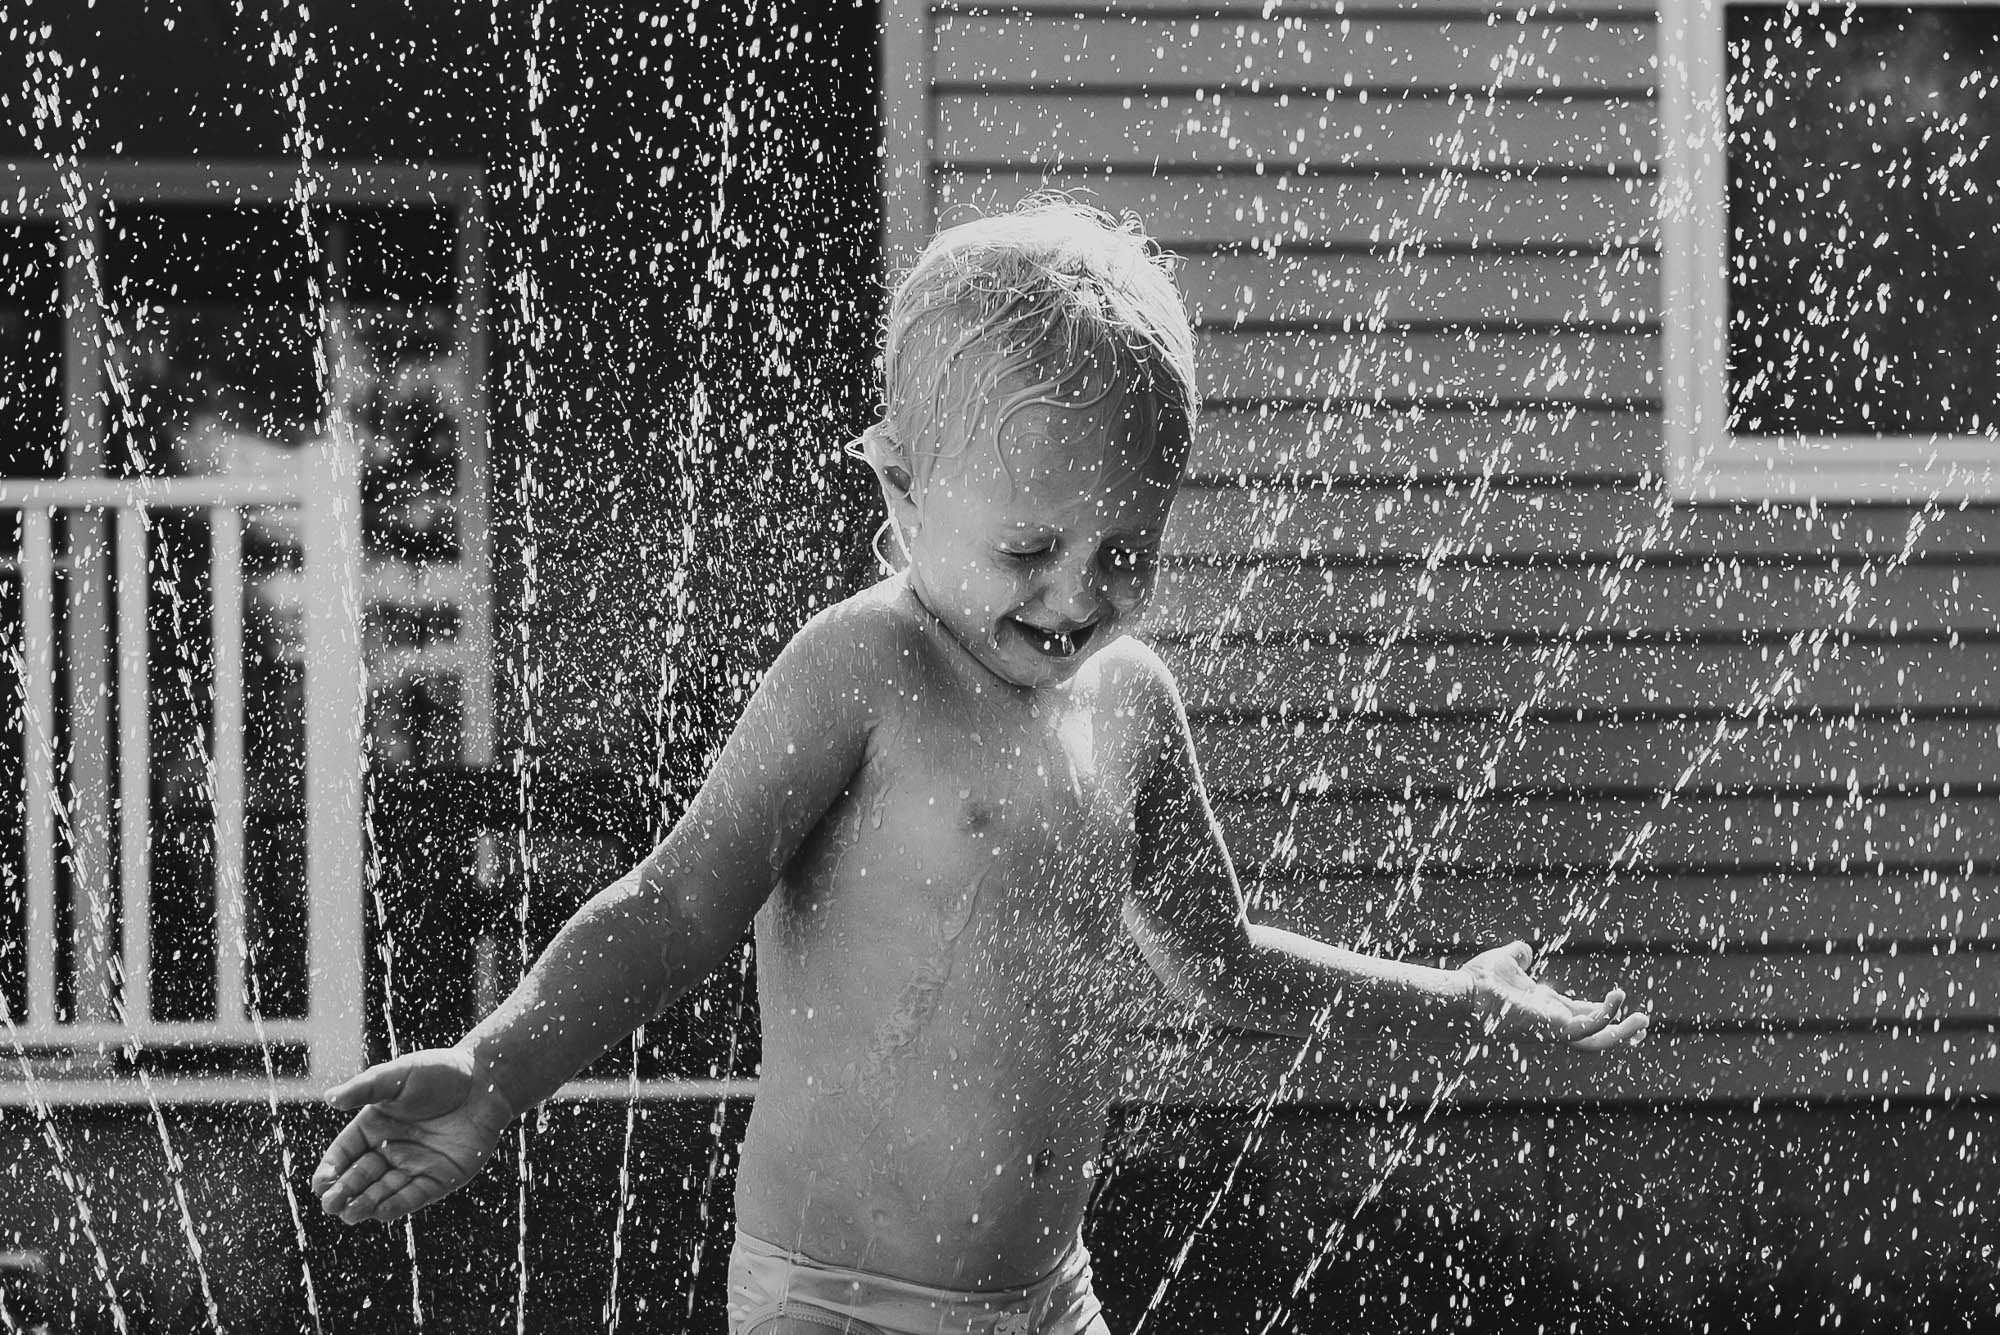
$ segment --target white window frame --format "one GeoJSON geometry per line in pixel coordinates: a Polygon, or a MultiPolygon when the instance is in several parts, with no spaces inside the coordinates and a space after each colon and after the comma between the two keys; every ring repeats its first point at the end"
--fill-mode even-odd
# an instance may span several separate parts
{"type": "MultiPolygon", "coordinates": [[[[1659,78],[1664,380],[1662,395],[1667,479],[1672,495],[1688,501],[1765,500],[1814,501],[2000,500],[2000,427],[1987,435],[1750,435],[1734,432],[1729,421],[1727,370],[1728,269],[1726,60],[1723,0],[1666,0],[1661,9],[1659,78]]],[[[1898,7],[1992,4],[1998,0],[1907,0],[1898,7]]],[[[1729,0],[1737,4],[1778,4],[1784,0],[1729,0]]],[[[1856,0],[1861,4],[1892,3],[1896,0],[1856,0]]]]}

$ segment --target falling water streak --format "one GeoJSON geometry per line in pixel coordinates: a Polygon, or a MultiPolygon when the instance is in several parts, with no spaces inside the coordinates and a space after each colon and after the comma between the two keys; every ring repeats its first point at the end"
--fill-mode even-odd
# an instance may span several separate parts
{"type": "MultiPolygon", "coordinates": [[[[1435,1096],[1425,1101],[1416,1121],[1397,1125],[1398,1142],[1384,1155],[1382,1165],[1365,1186],[1352,1217],[1331,1228],[1291,1288],[1291,1299],[1297,1299],[1347,1235],[1353,1218],[1379,1198],[1396,1171],[1410,1160],[1422,1128],[1470,1080],[1472,1063],[1487,1052],[1484,1044],[1472,1043],[1460,1054],[1457,1069],[1440,1073],[1435,1096]]],[[[1540,678],[1527,698],[1507,714],[1508,725],[1491,743],[1495,750],[1483,756],[1477,780],[1459,789],[1457,802],[1440,816],[1419,848],[1415,872],[1398,880],[1398,888],[1384,917],[1393,914],[1407,885],[1413,888],[1420,881],[1422,865],[1432,848],[1447,837],[1475,801],[1498,786],[1498,763],[1510,741],[1520,740],[1519,726],[1526,714],[1542,705],[1554,689],[1568,680],[1573,658],[1558,658],[1558,670],[1540,678]]],[[[1637,536],[1643,546],[1659,542],[1671,515],[1663,509],[1652,527],[1637,536]]],[[[1261,1330],[1266,1335],[1287,1313],[1282,1301],[1261,1330]]],[[[1393,1115],[1399,1116],[1410,1106],[1409,1090],[1397,1090],[1399,1098],[1393,1115]]],[[[1436,569],[1443,554],[1441,547],[1428,556],[1425,572],[1436,569]]],[[[1405,618],[1403,633],[1413,633],[1414,609],[1405,618]]],[[[1367,677],[1373,680],[1379,657],[1372,659],[1367,677]]],[[[1608,615],[1616,599],[1607,598],[1602,610],[1608,615]]]]}
{"type": "MultiPolygon", "coordinates": [[[[4,1025],[35,1119],[54,1162],[53,1171],[76,1209],[75,1221],[90,1245],[117,1335],[130,1335],[129,1320],[117,1290],[107,1250],[95,1230],[89,1194],[71,1162],[67,1147],[55,1123],[54,1113],[36,1077],[33,1063],[5,997],[0,995],[0,1025],[4,1025]]],[[[23,740],[24,757],[39,749],[41,760],[53,770],[54,739],[31,724],[24,700],[18,709],[17,719],[23,740]]],[[[6,652],[16,680],[24,683],[30,679],[23,649],[17,637],[7,637],[6,652]]],[[[66,821],[66,808],[58,791],[50,793],[50,806],[58,822],[66,821]]]]}
{"type": "Polygon", "coordinates": [[[1170,1286],[1179,1278],[1194,1245],[1232,1190],[1237,1176],[1248,1157],[1260,1143],[1263,1132],[1318,1039],[1320,1019],[1315,1018],[1314,1033],[1301,1043],[1290,1064],[1275,1084],[1270,1096],[1260,1101],[1252,1115],[1251,1124],[1235,1156],[1207,1205],[1182,1240],[1167,1268],[1131,1331],[1131,1335],[1139,1335],[1147,1321],[1163,1301],[1170,1286]]]}
{"type": "MultiPolygon", "coordinates": [[[[1307,1291],[1318,1272],[1349,1234],[1350,1227],[1371,1204],[1380,1197],[1391,1177],[1412,1156],[1418,1134],[1439,1108],[1445,1106],[1470,1076],[1462,1069],[1440,1080],[1437,1095],[1426,1104],[1418,1120],[1397,1125],[1399,1140],[1384,1156],[1384,1164],[1365,1187],[1349,1216],[1331,1224],[1303,1271],[1293,1282],[1288,1297],[1278,1302],[1258,1334],[1268,1335],[1287,1314],[1286,1303],[1295,1301],[1307,1291]]],[[[1398,1115],[1408,1107],[1407,1094],[1394,1112],[1398,1115]]],[[[1476,1045],[1472,1056],[1480,1050],[1476,1045]]]]}
{"type": "MultiPolygon", "coordinates": [[[[521,717],[521,735],[512,757],[517,807],[516,855],[521,880],[515,906],[517,953],[522,975],[530,965],[530,917],[536,870],[534,843],[536,781],[540,762],[534,700],[539,678],[532,624],[538,610],[538,542],[534,508],[538,490],[535,456],[539,419],[537,360],[545,350],[547,334],[529,247],[530,240],[540,240],[547,207],[548,131],[541,117],[550,90],[541,47],[547,21],[547,4],[539,0],[529,10],[524,76],[530,145],[519,171],[519,187],[526,211],[511,278],[526,353],[518,359],[522,381],[518,402],[522,425],[521,463],[515,486],[522,567],[522,607],[516,627],[516,644],[508,659],[521,717]]],[[[515,1324],[517,1335],[526,1335],[529,1286],[529,1200],[532,1186],[531,1139],[527,1118],[516,1125],[516,1267],[515,1324]]],[[[546,1104],[533,1119],[538,1133],[546,1123],[546,1104]]]]}
{"type": "MultiPolygon", "coordinates": [[[[696,541],[691,514],[682,529],[680,554],[666,587],[663,604],[673,610],[677,620],[667,629],[660,658],[661,684],[654,703],[654,752],[651,777],[654,810],[651,833],[655,843],[666,836],[668,823],[667,796],[675,787],[672,762],[679,675],[677,648],[685,636],[684,597],[696,541]]],[[[624,1230],[631,1205],[630,1167],[636,1128],[636,1105],[641,1055],[645,1045],[645,1026],[637,1028],[631,1040],[631,1063],[627,1078],[625,1120],[619,1167],[619,1197],[612,1231],[610,1276],[605,1309],[607,1335],[614,1335],[623,1316],[619,1293],[624,1230]]],[[[679,453],[693,453],[692,441],[699,438],[701,419],[699,412],[691,423],[690,449],[679,453]]]]}
{"type": "Polygon", "coordinates": [[[635,1133],[640,1056],[644,1045],[644,1025],[633,1032],[629,1042],[629,1064],[625,1096],[625,1121],[618,1173],[619,1195],[610,1238],[610,1272],[606,1300],[602,1310],[607,1335],[616,1335],[621,1316],[619,1289],[624,1233],[631,1197],[630,1165],[635,1133]]]}
{"type": "MultiPolygon", "coordinates": [[[[308,304],[319,320],[319,337],[312,341],[315,387],[318,401],[329,406],[325,427],[337,438],[342,427],[340,411],[330,403],[331,375],[326,356],[329,319],[327,296],[320,288],[318,238],[312,227],[311,205],[319,182],[311,164],[318,137],[310,129],[305,96],[306,71],[315,54],[305,39],[305,26],[309,17],[304,0],[299,0],[297,24],[288,34],[274,29],[267,57],[274,70],[286,59],[290,78],[281,95],[297,116],[289,131],[300,163],[293,184],[293,201],[305,247],[308,304]]],[[[293,1158],[278,1099],[275,1066],[262,1012],[262,980],[256,967],[246,967],[246,1011],[257,1037],[266,1084],[267,1113],[279,1156],[279,1174],[293,1228],[306,1307],[316,1335],[323,1335],[324,1327],[313,1274],[304,1218],[294,1181],[293,1158]]],[[[243,921],[239,916],[237,951],[246,962],[253,960],[243,921]]],[[[412,1256],[413,1315],[419,1328],[423,1323],[412,1256]]]]}
{"type": "MultiPolygon", "coordinates": [[[[1736,708],[1737,716],[1753,720],[1771,708],[1794,673],[1795,659],[1808,648],[1815,659],[1838,629],[1827,625],[1807,634],[1792,635],[1772,656],[1770,678],[1752,689],[1747,699],[1736,708]]],[[[1862,580],[1897,571],[1913,561],[1917,544],[1930,522],[1943,511],[1934,497],[1917,510],[1907,530],[1902,549],[1878,563],[1874,558],[1864,558],[1843,583],[1849,595],[1856,592],[1862,580]]],[[[1660,797],[1660,809],[1665,811],[1692,782],[1700,769],[1720,756],[1724,741],[1739,741],[1744,731],[1728,732],[1729,718],[1723,718],[1710,740],[1698,749],[1672,785],[1660,797]]],[[[1656,829],[1649,821],[1628,836],[1610,860],[1610,879],[1614,881],[1621,870],[1635,864],[1656,829]]],[[[1542,953],[1553,953],[1567,943],[1577,927],[1573,905],[1542,953]]]]}
{"type": "Polygon", "coordinates": [[[739,984],[730,1032],[730,1040],[721,1074],[721,1086],[710,1128],[712,1145],[702,1190],[698,1198],[696,1234],[691,1251],[687,1277],[687,1305],[685,1315],[688,1326],[692,1326],[699,1287],[699,1275],[707,1237],[711,1203],[720,1169],[726,1118],[739,1050],[739,1042],[747,991],[745,984],[751,957],[750,948],[747,943],[739,954],[739,984]]]}
{"type": "MultiPolygon", "coordinates": [[[[1649,821],[1627,835],[1610,860],[1606,886],[1594,905],[1578,897],[1565,911],[1558,928],[1536,953],[1544,959],[1562,948],[1582,923],[1595,919],[1620,874],[1633,869],[1656,828],[1649,821]]],[[[1378,1198],[1396,1169],[1409,1160],[1421,1125],[1468,1080],[1470,1061],[1482,1050],[1476,1045],[1468,1051],[1460,1069],[1441,1082],[1437,1098],[1428,1102],[1419,1121],[1399,1127],[1400,1142],[1384,1158],[1384,1165],[1364,1190],[1352,1218],[1378,1198]]],[[[1767,710],[1782,692],[1793,671],[1789,657],[1809,643],[1816,655],[1833,632],[1824,630],[1792,637],[1776,657],[1769,679],[1753,688],[1737,713],[1751,717],[1767,710]]],[[[1718,757],[1725,742],[1741,739],[1742,731],[1730,732],[1725,719],[1708,742],[1699,748],[1661,800],[1662,810],[1690,783],[1697,772],[1718,757]]],[[[1557,672],[1538,681],[1528,701],[1511,713],[1513,730],[1493,739],[1502,752],[1528,712],[1540,704],[1554,686],[1566,679],[1574,659],[1562,657],[1557,672]]],[[[1348,1234],[1350,1220],[1332,1228],[1290,1290],[1295,1301],[1348,1234]]],[[[1913,520],[1901,551],[1879,566],[1890,571],[1908,563],[1927,521],[1938,512],[1933,499],[1913,520]]],[[[1453,816],[1481,791],[1478,787],[1462,790],[1459,804],[1445,815],[1420,851],[1420,858],[1444,836],[1453,816]]],[[[1636,537],[1643,548],[1660,541],[1670,515],[1663,509],[1654,526],[1636,537]]],[[[1485,757],[1481,784],[1488,792],[1494,786],[1500,750],[1485,757]]],[[[1864,560],[1845,585],[1852,592],[1860,579],[1879,569],[1873,558],[1864,560]]],[[[1282,1302],[1261,1329],[1267,1334],[1287,1313],[1282,1302]]],[[[1382,651],[1377,651],[1363,677],[1373,681],[1382,651]]],[[[1476,504],[1460,521],[1468,525],[1484,507],[1476,504]]],[[[1255,1140],[1255,1128],[1236,1161],[1239,1166],[1255,1140]]],[[[1214,1201],[1195,1228],[1197,1234],[1216,1208],[1214,1201]]],[[[1192,1235],[1177,1258],[1174,1275],[1192,1242],[1192,1235]]],[[[1396,900],[1400,900],[1404,878],[1399,878],[1396,900]]],[[[1425,570],[1435,569],[1436,559],[1428,559],[1425,570]]],[[[1615,593],[1605,604],[1607,611],[1615,600],[1615,593]]],[[[1154,1302],[1165,1292],[1164,1280],[1154,1302]]]]}
{"type": "MultiPolygon", "coordinates": [[[[1482,756],[1479,780],[1459,792],[1458,801],[1441,815],[1420,845],[1412,868],[1397,877],[1395,890],[1379,916],[1385,920],[1394,916],[1406,893],[1418,892],[1430,854],[1463,820],[1473,800],[1497,786],[1498,763],[1510,743],[1521,740],[1520,723],[1568,678],[1574,659],[1560,658],[1557,672],[1539,679],[1528,700],[1511,712],[1511,722],[1491,741],[1492,753],[1482,756]]],[[[1146,1316],[1155,1308],[1248,1157],[1300,1062],[1296,1059],[1275,1088],[1255,1107],[1251,1127],[1226,1176],[1225,1184],[1182,1243],[1175,1262],[1148,1305],[1146,1316]]],[[[1403,625],[1376,639],[1361,674],[1363,697],[1348,715],[1345,732],[1380,707],[1367,697],[1391,649],[1414,635],[1418,603],[1413,601],[1403,615],[1403,625]]],[[[1420,1122],[1427,1121],[1469,1078],[1469,1063],[1481,1049],[1474,1044],[1461,1056],[1459,1070],[1440,1077],[1437,1096],[1426,1104],[1420,1122]]],[[[1487,483],[1497,462],[1489,460],[1471,504],[1460,516],[1460,529],[1467,530],[1490,513],[1497,492],[1487,483]]],[[[1364,1201],[1376,1198],[1395,1169],[1406,1161],[1418,1128],[1412,1125],[1364,1194],[1364,1201]]],[[[1454,551],[1454,544],[1442,538],[1425,553],[1419,581],[1420,588],[1454,551]]],[[[1447,169],[1425,185],[1418,216],[1440,191],[1457,186],[1457,177],[1447,169]]],[[[1365,328],[1387,327],[1387,291],[1376,294],[1374,316],[1363,320],[1365,328]]],[[[1405,260],[1413,247],[1422,247],[1421,235],[1413,233],[1396,241],[1391,258],[1405,260]]],[[[1657,543],[1671,517],[1665,506],[1640,541],[1657,543]]],[[[1355,947],[1365,949],[1372,938],[1375,922],[1365,924],[1355,947]]],[[[1229,626],[1218,626],[1209,648],[1216,653],[1229,626]]],[[[1577,904],[1564,916],[1565,927],[1576,916],[1577,904]]],[[[1486,90],[1490,98],[1496,94],[1497,84],[1486,90]]],[[[1316,1270],[1320,1260],[1316,1256],[1308,1270],[1316,1270]]],[[[1280,838],[1290,842],[1290,827],[1280,838]]],[[[1297,804],[1292,807],[1295,828],[1297,804]]]]}
{"type": "MultiPolygon", "coordinates": [[[[711,202],[707,218],[707,263],[692,285],[688,309],[691,326],[698,331],[708,331],[714,317],[715,297],[725,289],[724,252],[730,198],[727,188],[735,164],[734,145],[739,129],[736,113],[737,71],[729,70],[724,90],[717,104],[720,114],[720,129],[716,134],[712,153],[705,149],[703,155],[712,163],[711,202]]],[[[755,23],[756,0],[746,0],[742,15],[746,29],[755,23]]],[[[719,43],[724,60],[740,51],[744,44],[719,43]]],[[[733,320],[734,301],[727,304],[733,320]]],[[[700,243],[691,237],[691,247],[700,243]]]]}
{"type": "MultiPolygon", "coordinates": [[[[1315,1023],[1314,1032],[1273,1087],[1253,1108],[1250,1128],[1238,1148],[1223,1181],[1179,1247],[1165,1277],[1161,1280],[1134,1330],[1135,1335],[1162,1301],[1170,1285],[1178,1278],[1193,1247],[1232,1188],[1243,1165],[1260,1143],[1263,1131],[1296,1078],[1313,1043],[1318,1041],[1330,1017],[1322,1016],[1315,1023]]],[[[1394,646],[1414,634],[1416,605],[1404,613],[1403,625],[1381,637],[1372,649],[1361,674],[1363,691],[1380,677],[1384,659],[1394,646]]],[[[1446,832],[1438,827],[1420,850],[1415,876],[1398,878],[1397,889],[1382,916],[1391,917],[1400,905],[1405,886],[1421,876],[1422,859],[1431,845],[1446,832]]],[[[1440,1078],[1438,1101],[1427,1106],[1425,1117],[1456,1090],[1466,1077],[1463,1070],[1448,1078],[1440,1078]]],[[[1369,1190],[1378,1194],[1390,1174],[1406,1159],[1407,1154],[1391,1154],[1369,1190]]],[[[1449,551],[1441,542],[1427,553],[1423,569],[1426,575],[1438,568],[1449,551]]],[[[1469,524],[1492,506],[1490,489],[1475,502],[1461,523],[1469,524]]],[[[1364,700],[1347,716],[1349,729],[1374,710],[1373,702],[1364,700]]],[[[1355,948],[1365,948],[1372,933],[1373,923],[1365,925],[1355,948]]],[[[1377,324],[1386,316],[1385,295],[1377,294],[1377,324]]],[[[1223,628],[1219,627],[1210,649],[1219,653],[1223,628]]],[[[1538,683],[1537,698],[1547,689],[1538,683]]],[[[1497,741],[1504,747],[1506,734],[1497,741]]],[[[1461,1061],[1470,1061],[1470,1050],[1461,1061]]]]}
{"type": "MultiPolygon", "coordinates": [[[[389,1056],[392,1060],[402,1054],[394,1001],[397,976],[394,929],[384,893],[381,842],[376,831],[380,797],[376,776],[381,771],[375,760],[377,741],[372,729],[364,729],[361,737],[364,772],[362,822],[363,879],[378,932],[376,953],[383,975],[381,1010],[389,1056]]],[[[414,1215],[407,1215],[394,1225],[401,1232],[409,1268],[409,1300],[412,1322],[417,1329],[424,1329],[427,1313],[423,1304],[414,1215]]]]}
{"type": "Polygon", "coordinates": [[[263,1056],[268,1116],[273,1127],[280,1160],[280,1177],[284,1187],[296,1245],[299,1251],[305,1301],[315,1335],[324,1335],[324,1328],[308,1251],[309,1241],[293,1178],[293,1162],[290,1144],[285,1132],[277,1092],[277,1079],[263,1020],[261,1004],[261,983],[252,971],[250,975],[251,998],[248,1010],[263,1056]]]}
{"type": "MultiPolygon", "coordinates": [[[[1289,1301],[1296,1301],[1349,1234],[1349,1226],[1379,1197],[1390,1176],[1412,1155],[1419,1124],[1404,1124],[1402,1141],[1386,1155],[1384,1169],[1368,1184],[1351,1215],[1331,1228],[1290,1290],[1289,1301]]],[[[1808,635],[1793,635],[1775,657],[1770,678],[1753,688],[1737,713],[1751,718],[1769,707],[1782,692],[1793,668],[1790,659],[1810,644],[1816,652],[1835,631],[1827,627],[1808,635]]],[[[1851,591],[1861,579],[1879,570],[1892,571],[1909,563],[1922,533],[1940,510],[1934,498],[1923,506],[1913,518],[1902,549],[1878,566],[1872,559],[1864,560],[1845,584],[1851,591]]],[[[1712,739],[1696,752],[1674,784],[1660,798],[1664,810],[1691,781],[1696,771],[1719,756],[1724,740],[1741,738],[1720,725],[1712,739]]],[[[1628,836],[1610,860],[1610,880],[1634,866],[1655,828],[1649,822],[1628,836]]],[[[1578,927],[1578,901],[1567,911],[1558,929],[1537,953],[1542,959],[1560,950],[1578,927]]],[[[1470,1076],[1461,1068],[1426,1109],[1424,1121],[1470,1076]]],[[[1260,1335],[1268,1335],[1287,1312],[1281,1302],[1261,1329],[1260,1335]]],[[[1594,911],[1581,915],[1586,919],[1596,916],[1594,911]]]]}
{"type": "MultiPolygon", "coordinates": [[[[213,1293],[206,1265],[204,1250],[195,1225],[185,1188],[184,1165],[175,1147],[149,1076],[142,1068],[136,1072],[150,1107],[174,1194],[184,1237],[194,1263],[209,1327],[215,1335],[223,1335],[219,1307],[213,1293]]],[[[136,1057],[137,1044],[128,1042],[127,1054],[136,1057]]],[[[125,1022],[120,1002],[120,1021],[125,1022]]]]}
{"type": "MultiPolygon", "coordinates": [[[[151,1077],[138,1062],[140,1045],[130,1035],[130,1017],[125,1004],[121,961],[107,960],[103,978],[117,1023],[129,1032],[123,1048],[134,1065],[165,1159],[167,1172],[174,1191],[181,1230],[193,1262],[210,1329],[221,1335],[220,1317],[206,1265],[205,1254],[186,1194],[184,1170],[151,1077]]],[[[38,133],[35,143],[54,160],[63,193],[63,213],[73,224],[89,211],[81,171],[80,141],[86,125],[81,109],[73,111],[65,127],[57,76],[68,68],[59,50],[45,44],[41,54],[52,73],[46,78],[34,77],[35,29],[29,28],[33,114],[39,128],[69,131],[68,143],[60,147],[46,145],[38,133]]],[[[116,357],[111,355],[121,330],[104,293],[99,257],[85,232],[81,247],[89,300],[104,326],[102,336],[111,394],[106,397],[125,405],[131,398],[116,357]]],[[[99,940],[109,936],[109,894],[92,894],[83,886],[99,940]]],[[[199,724],[194,737],[211,799],[215,789],[214,757],[199,724]]],[[[77,844],[67,805],[56,799],[50,806],[58,832],[67,831],[66,843],[73,849],[77,844]]],[[[6,1023],[21,1056],[24,1075],[33,1078],[10,1016],[6,1023]]],[[[55,1139],[49,1140],[68,1186],[72,1175],[55,1139]]],[[[43,737],[51,774],[54,770],[54,738],[43,737]]],[[[113,1316],[121,1331],[125,1328],[124,1315],[113,1292],[113,1316]]],[[[45,1116],[46,1103],[37,1092],[33,1096],[39,1117],[45,1116]]],[[[15,665],[22,681],[29,680],[24,660],[15,665]]],[[[112,1286],[107,1257],[102,1264],[106,1286],[112,1286]]],[[[80,1210],[87,1212],[88,1204],[71,1189],[80,1210]]],[[[92,1242],[103,1258],[102,1248],[92,1232],[92,1242]]],[[[20,648],[10,645],[10,652],[19,660],[20,648]]]]}
{"type": "MultiPolygon", "coordinates": [[[[736,142],[744,132],[736,110],[738,87],[755,87],[755,76],[737,64],[755,42],[740,40],[718,42],[725,78],[724,89],[717,103],[721,118],[712,153],[704,153],[711,169],[706,239],[690,237],[690,245],[703,247],[707,260],[692,287],[688,311],[690,327],[699,334],[712,331],[717,300],[726,291],[725,256],[728,245],[743,246],[749,238],[740,224],[731,231],[729,182],[738,171],[749,172],[757,164],[738,162],[736,142]]],[[[699,1290],[699,1275],[706,1244],[711,1207],[722,1163],[727,1112],[740,1049],[753,947],[747,942],[740,953],[737,995],[730,1022],[728,1046],[721,1074],[721,1088],[710,1128],[712,1143],[697,1207],[697,1234],[691,1251],[687,1277],[686,1321],[692,1323],[699,1290]]],[[[706,417],[706,393],[697,379],[694,404],[703,410],[691,422],[695,444],[693,459],[705,462],[713,451],[703,427],[706,417]]],[[[757,0],[746,0],[736,15],[746,36],[757,26],[757,0]]],[[[724,331],[732,327],[739,304],[732,298],[724,302],[724,331]]],[[[682,572],[693,563],[691,535],[684,540],[682,572]]],[[[689,488],[683,496],[690,508],[697,504],[697,493],[689,488]]]]}
{"type": "Polygon", "coordinates": [[[54,1113],[35,1076],[32,1060],[22,1042],[10,1009],[0,1000],[0,1024],[5,1026],[33,1112],[54,1161],[53,1173],[67,1193],[76,1212],[75,1222],[89,1243],[117,1335],[130,1335],[129,1319],[116,1288],[108,1253],[95,1230],[89,1195],[71,1163],[66,1145],[55,1125],[54,1113]]]}

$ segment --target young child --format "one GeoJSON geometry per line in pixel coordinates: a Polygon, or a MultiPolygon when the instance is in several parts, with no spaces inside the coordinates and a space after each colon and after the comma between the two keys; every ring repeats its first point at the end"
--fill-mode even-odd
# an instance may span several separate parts
{"type": "Polygon", "coordinates": [[[1614,1020],[1623,993],[1577,1002],[1533,980],[1520,942],[1445,971],[1362,955],[1245,920],[1244,899],[1201,783],[1184,709],[1169,670],[1130,632],[1153,592],[1156,554],[1186,458],[1197,404],[1192,335],[1165,262],[1136,228],[1063,200],[1047,201],[939,233],[895,292],[886,328],[886,418],[863,436],[904,569],[806,623],[771,667],[685,817],[640,865],[578,910],[512,995],[452,1049],[413,1053],[359,1074],[328,1095],[355,1114],[313,1177],[324,1209],[348,1222],[396,1219],[458,1188],[478,1170],[512,1120],[726,959],[754,916],[764,1061],[738,1173],[728,1309],[732,1332],[1104,1332],[1079,1230],[1123,1066],[1116,1038],[1165,1004],[1155,980],[1229,1024],[1304,1035],[1323,1023],[1368,1027],[1389,1040],[1427,1030],[1490,1031],[1609,1048],[1642,1036],[1646,1015],[1614,1020]]]}

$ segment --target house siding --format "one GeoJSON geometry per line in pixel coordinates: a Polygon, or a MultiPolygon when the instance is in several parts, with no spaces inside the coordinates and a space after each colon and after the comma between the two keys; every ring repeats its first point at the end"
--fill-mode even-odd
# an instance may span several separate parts
{"type": "MultiPolygon", "coordinates": [[[[1626,3],[1563,4],[1533,12],[1475,3],[1165,4],[924,5],[895,0],[884,16],[901,43],[886,54],[892,270],[934,229],[1052,186],[1139,218],[1172,253],[1197,332],[1204,413],[1149,633],[1180,674],[1209,783],[1260,919],[1417,958],[1452,958],[1519,935],[1553,946],[1549,976],[1577,990],[1623,981],[1658,1021],[1648,1045],[1620,1059],[1428,1052],[1389,1058],[1358,1041],[1289,1080],[1290,1096],[1332,1105],[1433,1088],[1441,1057],[1472,1104],[1964,1098],[2000,1089],[1987,949],[2000,869],[2000,730],[1990,688],[2000,647],[2000,510],[1991,507],[1674,505],[1664,484],[1654,10],[1626,3]]],[[[1178,1068],[1167,1088],[1195,1100],[1248,1098],[1291,1065],[1292,1048],[1239,1041],[1178,1068]]]]}

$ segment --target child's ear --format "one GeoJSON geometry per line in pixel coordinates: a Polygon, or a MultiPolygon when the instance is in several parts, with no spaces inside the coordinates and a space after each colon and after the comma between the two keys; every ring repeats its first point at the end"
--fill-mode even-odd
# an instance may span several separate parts
{"type": "Polygon", "coordinates": [[[875,472],[882,488],[886,505],[892,518],[902,526],[914,520],[915,502],[912,475],[906,451],[892,433],[887,423],[878,423],[866,429],[861,438],[861,454],[875,472]]]}

